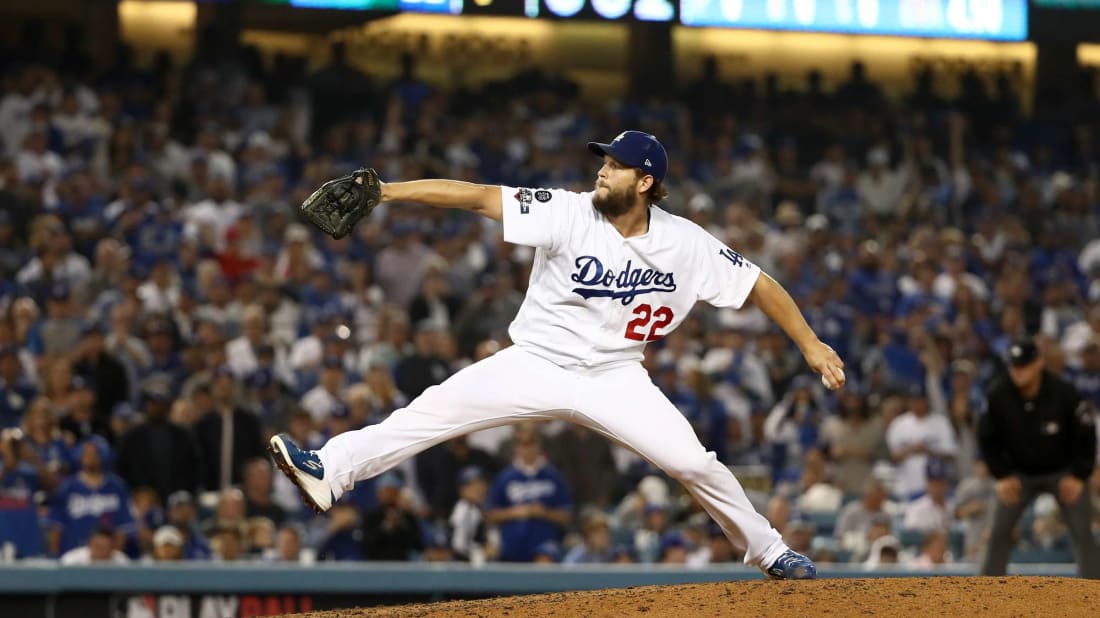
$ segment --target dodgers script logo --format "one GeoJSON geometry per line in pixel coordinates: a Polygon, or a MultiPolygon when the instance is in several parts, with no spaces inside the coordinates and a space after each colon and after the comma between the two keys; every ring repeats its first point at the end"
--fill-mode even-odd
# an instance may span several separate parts
{"type": "Polygon", "coordinates": [[[586,299],[604,297],[620,300],[623,305],[629,305],[637,296],[657,292],[674,292],[677,288],[673,273],[663,273],[652,269],[632,268],[632,263],[629,259],[625,268],[619,272],[606,268],[596,256],[580,256],[575,261],[576,272],[570,276],[572,281],[584,287],[573,288],[573,292],[586,299]]]}

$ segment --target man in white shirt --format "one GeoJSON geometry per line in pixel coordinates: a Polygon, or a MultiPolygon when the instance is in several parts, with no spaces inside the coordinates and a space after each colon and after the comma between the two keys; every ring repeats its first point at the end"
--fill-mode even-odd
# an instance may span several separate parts
{"type": "Polygon", "coordinates": [[[953,458],[958,448],[953,428],[945,415],[930,412],[929,401],[922,385],[913,385],[908,398],[909,410],[893,420],[887,429],[886,440],[892,458],[897,466],[893,491],[895,498],[905,501],[918,497],[925,489],[926,473],[929,457],[953,458]]]}
{"type": "Polygon", "coordinates": [[[889,167],[889,153],[885,148],[875,147],[868,152],[867,157],[868,169],[858,175],[856,182],[856,190],[861,200],[872,213],[881,216],[893,215],[897,213],[906,184],[905,174],[901,171],[895,171],[889,167]]]}
{"type": "Polygon", "coordinates": [[[300,403],[302,407],[308,411],[314,419],[315,427],[320,426],[337,408],[345,405],[340,399],[340,395],[343,388],[345,379],[343,363],[339,357],[328,357],[322,362],[322,366],[319,383],[303,395],[300,403]]]}
{"type": "Polygon", "coordinates": [[[227,342],[225,346],[226,362],[238,378],[245,378],[259,368],[256,352],[256,348],[263,343],[267,333],[266,319],[264,309],[259,304],[252,304],[245,307],[242,317],[242,335],[227,342]]]}
{"type": "Polygon", "coordinates": [[[952,523],[953,506],[949,504],[947,496],[948,470],[947,464],[943,460],[936,458],[930,458],[926,467],[926,488],[925,495],[907,504],[904,508],[902,530],[919,530],[923,532],[940,531],[947,531],[952,523]]]}
{"type": "Polygon", "coordinates": [[[240,216],[244,207],[232,198],[231,184],[232,178],[211,172],[206,188],[206,198],[184,208],[182,214],[184,221],[184,234],[186,238],[196,240],[205,248],[218,251],[224,248],[224,241],[227,230],[235,223],[240,216]]]}
{"type": "Polygon", "coordinates": [[[59,563],[66,566],[79,565],[89,565],[96,563],[128,564],[129,560],[126,555],[114,548],[115,532],[107,526],[94,529],[86,545],[80,546],[70,550],[60,556],[59,563]]]}

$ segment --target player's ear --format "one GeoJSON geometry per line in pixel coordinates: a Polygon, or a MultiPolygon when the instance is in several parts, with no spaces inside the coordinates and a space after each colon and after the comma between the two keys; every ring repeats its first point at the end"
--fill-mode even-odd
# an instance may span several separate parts
{"type": "Polygon", "coordinates": [[[654,180],[653,176],[649,175],[642,175],[638,180],[637,187],[637,191],[639,194],[644,193],[650,189],[654,185],[654,180]]]}

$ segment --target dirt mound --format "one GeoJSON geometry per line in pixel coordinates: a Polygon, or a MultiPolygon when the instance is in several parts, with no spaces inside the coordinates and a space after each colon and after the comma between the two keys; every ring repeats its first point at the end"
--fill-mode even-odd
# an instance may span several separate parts
{"type": "Polygon", "coordinates": [[[427,617],[495,618],[502,615],[511,618],[542,617],[616,617],[629,616],[702,618],[712,616],[844,616],[859,615],[919,617],[928,616],[1100,616],[1100,582],[1058,577],[938,577],[926,578],[832,579],[798,582],[754,581],[646,587],[507,597],[502,598],[295,614],[300,618],[427,617]]]}

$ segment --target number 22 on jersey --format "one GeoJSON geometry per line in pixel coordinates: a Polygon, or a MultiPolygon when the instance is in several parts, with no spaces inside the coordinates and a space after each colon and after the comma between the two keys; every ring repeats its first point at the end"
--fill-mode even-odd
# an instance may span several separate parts
{"type": "Polygon", "coordinates": [[[659,331],[671,323],[674,317],[673,311],[669,307],[661,306],[654,309],[648,304],[641,304],[633,312],[637,317],[629,322],[626,327],[625,338],[637,341],[655,341],[662,338],[666,334],[659,331]],[[645,327],[649,327],[647,332],[645,327]]]}

